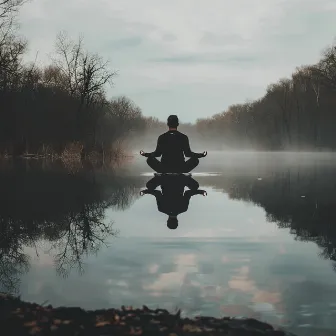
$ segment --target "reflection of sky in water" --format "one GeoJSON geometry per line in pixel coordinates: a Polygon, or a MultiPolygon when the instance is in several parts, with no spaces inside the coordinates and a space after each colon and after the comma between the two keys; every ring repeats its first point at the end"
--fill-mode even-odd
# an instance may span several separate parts
{"type": "Polygon", "coordinates": [[[179,225],[178,230],[172,231],[167,230],[166,222],[168,216],[152,209],[156,209],[156,202],[154,197],[150,195],[143,196],[131,207],[131,214],[126,212],[122,213],[118,212],[111,213],[111,217],[115,220],[117,229],[118,227],[121,231],[123,237],[184,237],[203,238],[240,236],[252,236],[255,240],[260,235],[282,236],[291,239],[286,231],[283,233],[277,229],[276,224],[265,222],[265,212],[260,208],[255,207],[250,204],[228,199],[226,194],[216,192],[210,188],[206,187],[208,193],[207,197],[197,195],[192,197],[188,211],[178,216],[179,220],[179,225]]]}
{"type": "Polygon", "coordinates": [[[188,212],[179,216],[179,229],[173,232],[166,228],[166,215],[157,212],[155,198],[149,195],[140,198],[128,211],[122,212],[109,211],[108,216],[114,220],[120,232],[120,238],[111,240],[111,246],[100,251],[97,256],[90,256],[86,261],[85,274],[79,277],[74,270],[65,281],[56,276],[52,258],[40,251],[37,259],[35,248],[28,251],[32,259],[31,271],[23,277],[21,290],[23,299],[41,303],[46,300],[55,305],[79,305],[85,308],[93,308],[126,305],[140,306],[144,304],[155,307],[182,308],[185,314],[192,315],[201,313],[207,315],[236,315],[253,316],[276,324],[300,326],[310,325],[327,328],[336,328],[336,306],[335,275],[329,262],[318,257],[319,248],[313,243],[296,242],[286,229],[278,230],[276,224],[266,222],[264,210],[247,203],[228,199],[227,195],[206,187],[209,197],[192,196],[188,212]]]}

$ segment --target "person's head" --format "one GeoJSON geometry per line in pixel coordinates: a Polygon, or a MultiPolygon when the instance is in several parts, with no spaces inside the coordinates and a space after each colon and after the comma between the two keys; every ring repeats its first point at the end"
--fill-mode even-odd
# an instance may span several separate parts
{"type": "Polygon", "coordinates": [[[179,120],[177,116],[178,115],[170,115],[167,120],[167,124],[169,128],[174,129],[176,129],[179,125],[179,120]]]}
{"type": "Polygon", "coordinates": [[[169,216],[167,222],[167,226],[168,228],[173,230],[177,228],[178,226],[178,221],[177,216],[169,216]]]}

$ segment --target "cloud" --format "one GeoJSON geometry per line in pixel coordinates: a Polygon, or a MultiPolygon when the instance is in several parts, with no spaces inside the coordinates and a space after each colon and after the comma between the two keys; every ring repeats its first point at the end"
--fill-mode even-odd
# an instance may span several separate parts
{"type": "Polygon", "coordinates": [[[108,45],[109,48],[130,48],[140,46],[144,39],[138,36],[133,36],[135,37],[131,37],[116,39],[112,40],[108,45]]]}
{"type": "Polygon", "coordinates": [[[233,64],[250,63],[257,60],[257,58],[252,56],[244,56],[244,55],[233,57],[223,57],[221,58],[216,55],[204,55],[186,55],[166,57],[156,58],[150,59],[149,62],[166,63],[182,63],[186,65],[192,65],[196,63],[214,63],[212,64],[219,63],[229,63],[233,64]]]}
{"type": "Polygon", "coordinates": [[[238,0],[234,1],[212,0],[211,4],[204,0],[146,0],[140,1],[132,0],[98,1],[80,0],[39,1],[35,0],[25,4],[21,11],[20,18],[22,32],[30,42],[30,52],[27,59],[34,60],[37,52],[40,64],[50,61],[47,55],[53,50],[56,33],[65,29],[73,37],[83,34],[85,43],[88,49],[109,59],[114,70],[118,70],[120,75],[115,82],[115,87],[110,89],[109,95],[125,94],[136,101],[147,115],[154,115],[163,119],[174,109],[190,121],[224,110],[228,105],[243,102],[247,99],[255,99],[262,95],[268,84],[285,76],[289,76],[296,66],[316,62],[320,56],[322,49],[333,40],[336,28],[334,0],[253,0],[238,0]]]}

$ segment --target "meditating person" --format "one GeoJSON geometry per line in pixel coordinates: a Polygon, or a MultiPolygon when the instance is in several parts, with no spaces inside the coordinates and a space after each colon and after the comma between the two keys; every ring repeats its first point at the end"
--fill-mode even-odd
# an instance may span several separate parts
{"type": "Polygon", "coordinates": [[[206,150],[202,153],[195,153],[191,151],[188,136],[178,131],[179,121],[177,115],[170,115],[167,121],[168,131],[160,135],[157,141],[157,145],[155,151],[150,153],[145,153],[144,151],[140,151],[140,155],[147,157],[147,163],[152,169],[158,173],[187,173],[192,171],[199,163],[199,158],[205,157],[207,154],[206,150]],[[161,162],[156,158],[161,156],[161,162]],[[189,159],[185,162],[185,157],[189,159]]]}

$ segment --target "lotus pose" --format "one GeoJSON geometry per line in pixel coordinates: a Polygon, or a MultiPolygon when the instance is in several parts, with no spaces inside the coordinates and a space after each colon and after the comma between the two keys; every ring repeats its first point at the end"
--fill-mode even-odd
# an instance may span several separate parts
{"type": "Polygon", "coordinates": [[[199,158],[205,157],[207,154],[206,150],[202,153],[193,153],[190,148],[188,136],[178,131],[179,121],[177,115],[170,115],[168,118],[167,123],[169,130],[158,137],[157,146],[154,152],[146,153],[144,151],[140,151],[140,155],[147,157],[147,163],[152,169],[158,173],[188,173],[194,169],[199,163],[199,158]],[[156,158],[162,156],[160,161],[156,158]],[[190,158],[185,162],[185,157],[190,158]]]}
{"type": "Polygon", "coordinates": [[[195,195],[201,195],[206,196],[207,194],[205,190],[199,189],[199,183],[189,176],[182,175],[174,176],[165,175],[157,176],[148,181],[146,185],[147,189],[141,191],[139,195],[149,194],[155,196],[157,205],[159,211],[168,215],[167,227],[171,229],[176,229],[178,226],[178,221],[177,216],[182,213],[187,211],[191,197],[195,195]],[[159,186],[161,186],[162,192],[155,189],[159,186]],[[186,186],[191,190],[184,191],[186,186]]]}

